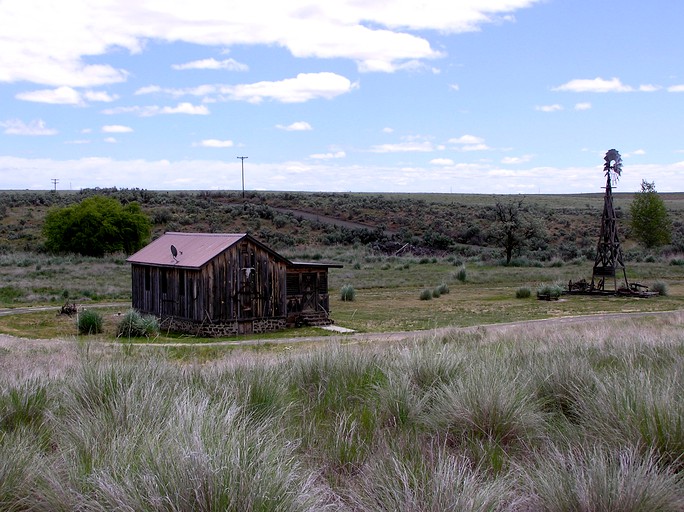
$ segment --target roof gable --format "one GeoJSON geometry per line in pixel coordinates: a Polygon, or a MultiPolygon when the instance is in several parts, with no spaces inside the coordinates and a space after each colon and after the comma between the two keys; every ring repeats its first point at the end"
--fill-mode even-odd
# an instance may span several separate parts
{"type": "Polygon", "coordinates": [[[256,241],[244,233],[235,234],[205,233],[189,233],[167,232],[128,258],[127,262],[134,264],[141,264],[159,266],[176,266],[192,268],[199,268],[221,253],[241,240],[247,238],[256,243],[256,241]],[[172,247],[176,248],[176,256],[172,252],[172,247]]]}

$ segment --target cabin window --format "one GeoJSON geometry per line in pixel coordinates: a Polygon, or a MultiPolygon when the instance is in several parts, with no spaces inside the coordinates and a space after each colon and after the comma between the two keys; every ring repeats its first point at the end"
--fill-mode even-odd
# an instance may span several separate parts
{"type": "Polygon", "coordinates": [[[168,275],[166,270],[162,269],[161,272],[161,293],[166,294],[168,290],[168,275]]]}
{"type": "Polygon", "coordinates": [[[181,270],[178,274],[178,287],[180,297],[185,295],[186,282],[185,284],[185,272],[181,270]]]}
{"type": "Polygon", "coordinates": [[[151,285],[151,272],[149,267],[144,268],[144,281],[145,291],[150,291],[151,285]]]}

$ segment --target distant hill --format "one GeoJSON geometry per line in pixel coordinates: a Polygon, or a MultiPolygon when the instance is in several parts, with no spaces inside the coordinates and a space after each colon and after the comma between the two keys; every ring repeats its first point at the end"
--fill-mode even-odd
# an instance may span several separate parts
{"type": "MultiPolygon", "coordinates": [[[[0,252],[39,251],[42,247],[42,221],[49,208],[65,206],[96,194],[114,197],[125,203],[136,200],[154,223],[153,238],[166,231],[229,232],[248,232],[276,249],[314,248],[332,245],[369,244],[378,250],[393,251],[400,249],[426,253],[496,254],[499,249],[490,235],[493,207],[495,203],[523,199],[523,208],[543,226],[545,234],[527,256],[540,260],[586,258],[593,254],[599,232],[603,201],[602,194],[505,196],[496,195],[249,192],[243,200],[241,192],[225,191],[153,191],[138,189],[86,189],[79,191],[0,191],[0,252]]],[[[684,193],[661,194],[674,221],[674,244],[676,249],[684,251],[684,227],[679,219],[684,218],[684,193]]],[[[617,227],[626,248],[633,246],[629,239],[628,216],[632,194],[614,194],[614,205],[622,224],[617,227]]]]}

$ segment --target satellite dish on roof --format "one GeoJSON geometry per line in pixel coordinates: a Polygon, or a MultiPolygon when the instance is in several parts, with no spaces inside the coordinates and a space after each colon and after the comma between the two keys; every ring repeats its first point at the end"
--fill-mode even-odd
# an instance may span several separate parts
{"type": "MultiPolygon", "coordinates": [[[[172,256],[176,263],[178,260],[177,255],[178,257],[179,252],[176,247],[172,244],[170,247],[171,252],[172,256]]],[[[179,253],[181,254],[183,253],[181,252],[179,253]]]]}

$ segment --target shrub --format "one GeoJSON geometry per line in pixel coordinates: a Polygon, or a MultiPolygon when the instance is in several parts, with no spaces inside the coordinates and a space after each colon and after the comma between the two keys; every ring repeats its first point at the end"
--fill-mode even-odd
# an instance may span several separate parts
{"type": "Polygon", "coordinates": [[[97,334],[102,332],[103,328],[103,320],[101,315],[97,311],[91,310],[83,310],[78,317],[78,328],[79,334],[97,334]]]}
{"type": "Polygon", "coordinates": [[[563,291],[561,286],[554,284],[542,284],[537,290],[537,297],[541,299],[545,299],[554,300],[558,299],[562,295],[563,291]]]}
{"type": "Polygon", "coordinates": [[[156,336],[159,332],[159,324],[156,317],[148,315],[142,315],[137,311],[132,309],[125,314],[123,318],[119,323],[117,330],[117,336],[129,338],[142,337],[151,337],[156,336]]]}
{"type": "Polygon", "coordinates": [[[441,294],[438,288],[436,288],[432,290],[432,297],[434,298],[438,298],[442,295],[441,294]]]}
{"type": "Polygon", "coordinates": [[[662,281],[655,281],[651,287],[651,291],[657,292],[659,296],[667,296],[668,294],[668,287],[666,282],[662,281]]]}
{"type": "Polygon", "coordinates": [[[344,301],[354,301],[356,292],[353,286],[351,285],[343,285],[341,289],[341,300],[344,301]]]}
{"type": "Polygon", "coordinates": [[[425,289],[421,291],[420,296],[420,300],[428,300],[432,299],[433,294],[431,289],[425,289]]]}
{"type": "Polygon", "coordinates": [[[450,291],[447,283],[441,283],[441,284],[437,286],[436,290],[438,290],[441,295],[448,294],[449,294],[450,291]]]}
{"type": "Polygon", "coordinates": [[[462,283],[465,283],[467,279],[467,272],[465,266],[462,266],[456,273],[455,275],[456,279],[462,283]]]}
{"type": "Polygon", "coordinates": [[[134,202],[124,206],[116,199],[100,196],[83,199],[81,203],[67,207],[50,210],[46,216],[43,231],[46,240],[45,247],[52,252],[70,252],[99,257],[109,253],[122,252],[131,254],[144,246],[150,237],[151,223],[138,204],[134,202]]]}
{"type": "Polygon", "coordinates": [[[671,259],[669,264],[671,265],[680,266],[684,266],[684,258],[674,258],[672,259],[671,259]]]}
{"type": "Polygon", "coordinates": [[[531,295],[531,291],[529,287],[521,287],[516,290],[516,298],[521,299],[529,298],[531,295]]]}

